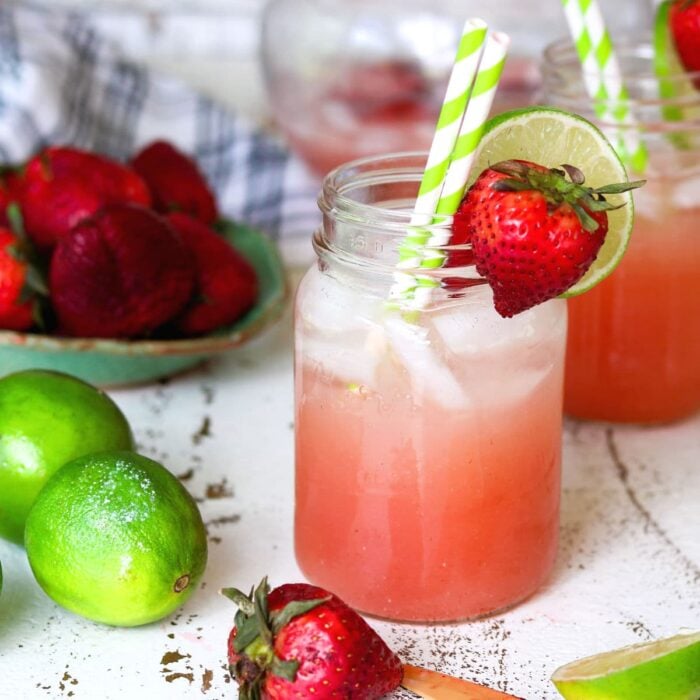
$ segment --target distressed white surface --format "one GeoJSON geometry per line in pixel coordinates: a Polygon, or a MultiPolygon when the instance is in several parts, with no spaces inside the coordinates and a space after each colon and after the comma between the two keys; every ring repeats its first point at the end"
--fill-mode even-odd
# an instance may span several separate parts
{"type": "MultiPolygon", "coordinates": [[[[225,647],[234,607],[215,592],[223,585],[249,586],[267,572],[274,584],[300,578],[292,553],[293,463],[291,331],[288,320],[253,345],[170,383],[112,392],[135,428],[142,451],[164,462],[177,475],[194,474],[183,482],[198,499],[210,533],[210,561],[202,587],[178,614],[158,624],[131,630],[112,629],[88,622],[58,608],[44,596],[32,578],[22,549],[3,541],[0,550],[7,585],[0,599],[0,665],[2,698],[64,698],[111,700],[126,698],[232,698],[237,695],[225,672],[225,647]],[[163,664],[167,652],[179,652],[181,659],[163,664]],[[206,670],[213,672],[210,689],[202,685],[206,670]]],[[[532,700],[549,700],[558,697],[546,679],[558,665],[583,655],[700,626],[700,417],[681,424],[654,429],[610,428],[601,425],[570,423],[566,428],[562,544],[555,572],[547,587],[516,610],[471,624],[431,627],[373,623],[403,659],[492,685],[532,700]]]]}

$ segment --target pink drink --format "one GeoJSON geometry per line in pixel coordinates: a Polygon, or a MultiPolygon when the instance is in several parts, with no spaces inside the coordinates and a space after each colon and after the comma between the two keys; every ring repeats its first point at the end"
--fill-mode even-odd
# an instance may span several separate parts
{"type": "Polygon", "coordinates": [[[555,558],[558,530],[563,352],[566,327],[564,302],[551,302],[508,321],[493,312],[490,289],[475,286],[462,302],[451,308],[425,312],[414,334],[383,315],[383,298],[356,297],[327,274],[311,269],[298,291],[296,339],[296,555],[303,572],[312,582],[332,590],[361,611],[386,618],[415,621],[445,621],[470,618],[508,607],[532,594],[548,576],[555,558]]]}
{"type": "Polygon", "coordinates": [[[570,324],[567,354],[565,409],[574,416],[626,422],[667,422],[691,415],[700,409],[700,239],[699,235],[700,207],[694,206],[683,208],[672,204],[674,187],[661,188],[659,183],[650,182],[636,197],[638,204],[632,239],[621,264],[609,278],[588,293],[569,301],[570,324]]]}
{"type": "MultiPolygon", "coordinates": [[[[645,147],[649,159],[642,173],[630,173],[632,179],[646,179],[645,187],[634,192],[635,218],[629,245],[620,264],[608,278],[587,293],[569,300],[569,333],[566,364],[565,411],[578,418],[635,423],[663,423],[688,417],[700,410],[700,92],[693,88],[693,76],[681,72],[658,78],[653,60],[655,53],[646,36],[621,38],[615,45],[630,97],[629,108],[636,125],[623,127],[599,119],[585,90],[575,49],[567,41],[554,44],[546,50],[543,63],[544,93],[550,103],[574,110],[598,123],[615,144],[622,133],[639,140],[645,147]]],[[[603,112],[613,114],[620,104],[612,101],[603,112]]]]}
{"type": "MultiPolygon", "coordinates": [[[[427,150],[431,143],[446,84],[444,80],[427,79],[417,64],[407,61],[394,60],[381,63],[353,64],[334,74],[333,83],[308,89],[307,104],[292,106],[294,102],[302,99],[298,86],[280,81],[272,100],[280,117],[279,122],[290,144],[318,175],[323,175],[340,164],[357,158],[390,152],[427,150]]],[[[532,103],[538,86],[536,72],[530,60],[517,58],[508,62],[493,111],[497,113],[532,103]]]]}

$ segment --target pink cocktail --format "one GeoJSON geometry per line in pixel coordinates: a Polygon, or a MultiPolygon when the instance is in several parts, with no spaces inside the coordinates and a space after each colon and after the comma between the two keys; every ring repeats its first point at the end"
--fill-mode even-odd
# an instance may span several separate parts
{"type": "MultiPolygon", "coordinates": [[[[689,417],[700,410],[700,158],[700,94],[693,85],[693,76],[680,72],[660,78],[655,72],[654,49],[635,36],[617,42],[618,55],[630,97],[628,105],[634,123],[622,128],[596,113],[583,85],[580,66],[573,47],[565,42],[553,44],[545,53],[543,68],[545,93],[549,101],[596,120],[613,142],[618,144],[623,133],[643,144],[648,158],[642,172],[631,172],[631,179],[646,179],[646,185],[635,193],[635,218],[629,246],[620,264],[606,280],[582,296],[569,300],[569,335],[566,364],[565,411],[578,418],[621,422],[662,423],[689,417]]],[[[617,107],[617,103],[609,103],[607,115],[617,107]]]]}
{"type": "Polygon", "coordinates": [[[666,183],[665,189],[650,181],[646,189],[636,195],[638,206],[632,238],[622,263],[609,278],[586,294],[569,301],[570,325],[566,372],[565,410],[575,416],[630,422],[665,422],[688,416],[700,409],[700,187],[696,183],[698,204],[683,207],[679,200],[683,183],[666,183]]]}
{"type": "Polygon", "coordinates": [[[466,267],[459,271],[478,283],[459,292],[442,290],[418,316],[408,320],[385,305],[399,238],[410,217],[411,203],[406,200],[407,172],[413,172],[415,189],[422,173],[420,158],[392,157],[342,169],[326,183],[321,207],[327,214],[325,226],[315,237],[320,264],[309,271],[298,289],[296,313],[296,555],[308,580],[334,591],[363,612],[394,619],[432,621],[472,618],[512,605],[533,593],[550,573],[557,547],[561,442],[561,410],[566,313],[564,301],[549,302],[510,319],[501,319],[493,309],[491,291],[466,267]]]}

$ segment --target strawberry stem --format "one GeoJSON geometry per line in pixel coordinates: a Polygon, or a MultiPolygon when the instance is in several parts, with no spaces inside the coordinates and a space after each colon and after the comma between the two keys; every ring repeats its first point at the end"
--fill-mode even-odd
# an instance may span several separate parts
{"type": "Polygon", "coordinates": [[[221,595],[222,595],[228,598],[238,606],[240,612],[242,612],[249,616],[254,614],[254,606],[248,596],[236,588],[224,588],[219,591],[221,595]]]}
{"type": "Polygon", "coordinates": [[[506,160],[491,166],[491,170],[509,176],[491,184],[492,189],[502,192],[515,192],[533,190],[541,193],[553,211],[561,204],[569,204],[585,230],[592,234],[599,229],[599,223],[591,216],[589,212],[608,212],[623,207],[626,203],[612,204],[605,199],[605,194],[621,194],[643,186],[646,181],[639,181],[609,184],[595,189],[584,186],[586,175],[578,168],[569,164],[562,164],[560,169],[556,168],[540,170],[518,160],[506,160]]]}
{"type": "Polygon", "coordinates": [[[235,588],[221,588],[220,593],[234,602],[239,607],[235,617],[236,633],[233,643],[233,650],[242,656],[231,671],[231,675],[240,683],[240,699],[259,700],[261,680],[268,671],[293,683],[300,663],[295,660],[284,660],[277,657],[274,651],[274,636],[293,619],[330,600],[331,596],[310,600],[292,601],[280,610],[270,613],[268,603],[270,588],[266,576],[248,596],[235,588]]]}

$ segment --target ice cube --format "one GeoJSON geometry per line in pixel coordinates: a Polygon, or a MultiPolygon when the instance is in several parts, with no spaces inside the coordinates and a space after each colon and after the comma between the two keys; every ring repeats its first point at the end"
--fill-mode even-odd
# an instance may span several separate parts
{"type": "Polygon", "coordinates": [[[633,192],[633,199],[635,216],[653,221],[662,221],[671,207],[671,188],[666,180],[656,182],[652,180],[647,182],[645,186],[633,192]]]}
{"type": "Polygon", "coordinates": [[[700,178],[696,178],[680,179],[674,189],[673,196],[673,202],[676,207],[683,210],[700,208],[700,178]]]}
{"type": "Polygon", "coordinates": [[[388,340],[392,350],[402,363],[409,375],[413,392],[418,402],[424,395],[448,408],[464,410],[470,406],[470,399],[455,376],[433,346],[426,327],[410,324],[399,317],[393,316],[385,319],[384,326],[387,332],[388,340]]]}
{"type": "Polygon", "coordinates": [[[303,323],[326,334],[349,333],[367,329],[373,324],[378,323],[384,307],[384,300],[377,297],[371,297],[318,270],[311,270],[304,279],[298,293],[298,310],[303,323]]]}
{"type": "Polygon", "coordinates": [[[322,373],[350,386],[356,385],[365,386],[371,389],[376,389],[378,367],[387,352],[387,342],[382,328],[372,328],[368,331],[348,333],[341,344],[336,337],[320,334],[305,334],[299,348],[305,362],[313,363],[322,373]]]}
{"type": "Polygon", "coordinates": [[[484,352],[513,341],[514,337],[525,338],[534,336],[531,314],[522,314],[512,319],[505,319],[498,315],[493,306],[491,289],[485,286],[470,290],[469,296],[458,304],[447,308],[443,311],[431,313],[432,324],[449,352],[454,355],[475,354],[484,352]]]}

